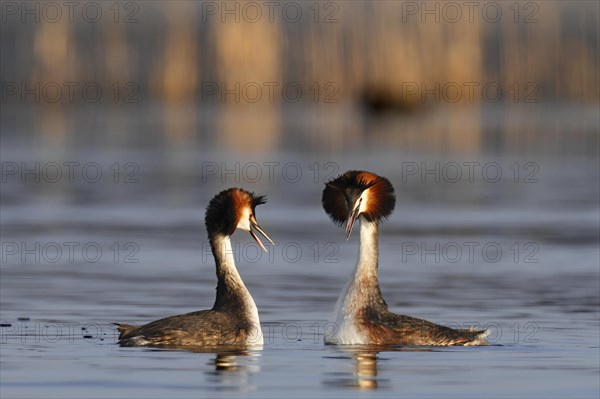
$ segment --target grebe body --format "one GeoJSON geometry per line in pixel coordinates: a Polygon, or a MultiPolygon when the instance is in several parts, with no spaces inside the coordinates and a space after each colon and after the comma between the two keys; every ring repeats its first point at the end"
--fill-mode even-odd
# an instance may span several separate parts
{"type": "Polygon", "coordinates": [[[417,318],[390,312],[380,290],[378,279],[378,225],[391,214],[395,205],[395,196],[393,188],[389,180],[369,172],[357,171],[350,171],[327,183],[322,200],[325,211],[336,224],[346,223],[346,237],[350,237],[354,224],[358,220],[360,224],[360,232],[358,258],[352,278],[342,291],[337,302],[324,338],[326,344],[353,345],[403,345],[416,346],[487,345],[485,338],[487,331],[463,329],[454,329],[417,318]]]}
{"type": "Polygon", "coordinates": [[[118,324],[119,336],[119,344],[123,346],[156,346],[165,347],[174,346],[181,347],[192,346],[196,347],[215,346],[262,346],[263,338],[257,307],[250,293],[244,284],[236,268],[230,238],[236,229],[247,230],[260,246],[267,251],[255,232],[259,233],[272,242],[256,221],[255,207],[266,202],[265,198],[241,189],[233,188],[221,192],[210,201],[206,212],[205,221],[212,252],[215,260],[217,279],[216,298],[212,309],[199,311],[168,317],[140,326],[118,324]]]}

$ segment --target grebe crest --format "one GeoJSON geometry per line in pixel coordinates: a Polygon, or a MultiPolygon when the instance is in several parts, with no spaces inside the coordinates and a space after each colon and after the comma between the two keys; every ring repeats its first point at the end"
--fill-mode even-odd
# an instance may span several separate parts
{"type": "Polygon", "coordinates": [[[266,197],[262,195],[257,195],[251,192],[238,188],[230,188],[230,189],[222,191],[211,200],[207,208],[205,216],[205,223],[209,239],[219,236],[231,236],[238,228],[249,232],[255,241],[266,251],[265,247],[253,230],[256,230],[272,243],[272,241],[260,227],[256,221],[255,212],[256,206],[266,203],[266,197]]]}
{"type": "Polygon", "coordinates": [[[393,187],[389,180],[370,172],[360,171],[349,171],[327,183],[323,192],[322,201],[324,209],[334,223],[341,225],[345,222],[346,239],[349,239],[356,220],[360,219],[360,241],[358,258],[353,277],[340,294],[329,325],[329,332],[325,334],[325,344],[366,345],[370,344],[383,345],[485,345],[486,331],[456,330],[412,317],[394,314],[390,312],[380,290],[378,279],[378,225],[392,214],[395,204],[395,196],[393,187]]]}
{"type": "Polygon", "coordinates": [[[260,233],[264,238],[273,243],[257,222],[255,214],[255,207],[266,202],[266,197],[238,188],[232,188],[221,192],[210,201],[205,214],[205,222],[212,251],[214,255],[218,282],[215,302],[212,309],[173,316],[158,320],[139,327],[119,323],[119,343],[123,346],[189,347],[194,348],[209,346],[259,346],[263,344],[263,337],[257,309],[253,299],[236,269],[230,237],[237,229],[248,231],[255,241],[266,251],[265,247],[255,232],[260,233]]]}
{"type": "Polygon", "coordinates": [[[322,201],[324,209],[334,223],[341,225],[346,222],[346,231],[348,239],[352,231],[353,225],[357,218],[362,215],[366,221],[379,224],[390,216],[394,209],[396,200],[393,186],[388,179],[366,171],[349,171],[327,183],[323,192],[322,201]]]}

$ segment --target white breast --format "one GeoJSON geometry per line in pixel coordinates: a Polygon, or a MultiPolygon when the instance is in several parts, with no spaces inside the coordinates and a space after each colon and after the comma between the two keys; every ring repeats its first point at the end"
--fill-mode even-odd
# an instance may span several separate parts
{"type": "Polygon", "coordinates": [[[352,282],[349,282],[342,291],[337,302],[332,316],[324,330],[324,341],[326,344],[347,345],[363,345],[368,343],[364,334],[360,333],[356,323],[356,319],[352,311],[356,306],[358,297],[352,288],[352,282]]]}
{"type": "Polygon", "coordinates": [[[248,294],[248,303],[249,305],[247,311],[250,319],[255,327],[253,330],[249,332],[247,340],[247,345],[253,345],[262,346],[264,343],[264,339],[261,327],[257,308],[252,297],[248,294]]]}

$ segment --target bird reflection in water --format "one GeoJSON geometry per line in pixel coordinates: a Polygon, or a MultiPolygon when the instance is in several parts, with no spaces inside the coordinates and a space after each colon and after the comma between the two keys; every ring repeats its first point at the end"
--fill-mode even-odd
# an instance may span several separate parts
{"type": "Polygon", "coordinates": [[[238,391],[253,391],[256,387],[252,384],[251,375],[261,371],[259,360],[261,353],[260,347],[249,348],[244,346],[229,346],[209,348],[210,347],[193,347],[187,346],[166,345],[146,350],[151,351],[162,351],[167,350],[193,352],[200,354],[209,354],[214,355],[205,363],[210,368],[202,367],[206,376],[206,383],[212,386],[215,390],[238,391]]]}
{"type": "Polygon", "coordinates": [[[349,360],[350,362],[345,364],[344,371],[332,372],[326,374],[326,378],[323,384],[339,387],[345,387],[354,388],[360,390],[372,390],[386,388],[389,384],[389,379],[381,377],[378,373],[378,360],[383,360],[378,358],[379,352],[400,351],[431,351],[431,348],[409,348],[397,347],[399,348],[368,345],[370,346],[361,346],[343,347],[337,349],[341,352],[339,356],[328,356],[332,359],[340,359],[349,360]]]}
{"type": "Polygon", "coordinates": [[[360,351],[352,355],[355,362],[355,377],[356,381],[355,386],[362,390],[372,390],[378,388],[377,371],[377,356],[378,352],[360,351]]]}
{"type": "Polygon", "coordinates": [[[210,364],[214,364],[216,373],[223,372],[243,372],[245,371],[256,372],[260,371],[260,365],[251,363],[256,361],[258,356],[258,352],[242,349],[237,349],[233,350],[221,351],[215,353],[215,357],[210,364]],[[247,359],[243,359],[240,361],[239,357],[247,357],[247,359]]]}
{"type": "Polygon", "coordinates": [[[255,350],[241,349],[220,350],[214,353],[215,357],[206,364],[214,366],[214,368],[205,372],[208,383],[215,384],[215,389],[222,389],[240,391],[244,391],[253,390],[251,380],[251,375],[260,371],[260,366],[258,360],[260,352],[255,350]]]}

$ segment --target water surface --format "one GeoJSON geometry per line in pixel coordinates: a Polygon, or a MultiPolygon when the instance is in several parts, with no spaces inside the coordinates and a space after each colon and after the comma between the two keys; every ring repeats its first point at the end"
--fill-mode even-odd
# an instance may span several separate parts
{"type": "Polygon", "coordinates": [[[0,389],[1,397],[345,397],[596,397],[600,387],[598,201],[598,158],[589,154],[491,153],[430,155],[380,147],[343,153],[279,151],[256,155],[207,150],[201,144],[172,148],[57,146],[3,139],[2,162],[27,163],[97,162],[104,175],[95,183],[83,178],[35,181],[35,176],[4,175],[0,214],[2,222],[0,389]],[[340,171],[363,168],[389,176],[399,196],[395,212],[380,230],[380,282],[385,298],[392,310],[457,327],[488,327],[493,346],[462,348],[340,348],[323,345],[323,332],[340,290],[350,276],[356,257],[357,234],[346,242],[342,230],[329,222],[319,203],[324,181],[340,171]],[[238,267],[259,308],[265,336],[263,350],[203,352],[119,348],[112,322],[144,323],[168,315],[209,308],[214,301],[215,274],[203,224],[204,207],[215,193],[233,185],[269,195],[269,203],[257,209],[258,220],[277,244],[265,255],[243,231],[232,236],[238,267]],[[411,166],[434,168],[478,162],[475,180],[413,173],[411,166]],[[497,181],[480,173],[483,166],[497,163],[503,174],[497,181]],[[262,166],[261,178],[240,174],[251,162],[262,166]],[[279,163],[271,180],[265,162],[279,163]],[[303,175],[297,179],[292,168],[299,168],[303,175]],[[235,172],[222,175],[223,166],[235,172]]]}

